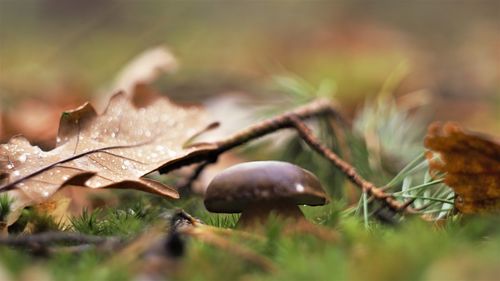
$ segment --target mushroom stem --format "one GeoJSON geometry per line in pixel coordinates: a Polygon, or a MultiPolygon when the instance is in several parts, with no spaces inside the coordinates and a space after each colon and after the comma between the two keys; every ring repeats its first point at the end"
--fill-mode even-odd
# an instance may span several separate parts
{"type": "Polygon", "coordinates": [[[296,220],[303,219],[304,215],[298,206],[293,201],[289,200],[281,199],[283,200],[272,200],[253,202],[248,204],[243,210],[237,225],[238,228],[244,228],[253,227],[259,225],[265,225],[269,217],[272,213],[281,218],[282,219],[291,219],[296,220]]]}

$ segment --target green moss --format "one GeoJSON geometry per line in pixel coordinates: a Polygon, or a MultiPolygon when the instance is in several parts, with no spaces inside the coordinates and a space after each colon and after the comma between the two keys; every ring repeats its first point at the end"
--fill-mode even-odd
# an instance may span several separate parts
{"type": "Polygon", "coordinates": [[[10,207],[12,201],[11,198],[9,198],[7,194],[0,194],[0,222],[4,221],[9,213],[10,213],[11,208],[10,207]]]}
{"type": "MultiPolygon", "coordinates": [[[[266,239],[261,241],[238,237],[228,238],[229,242],[252,251],[271,260],[278,270],[270,273],[232,251],[213,246],[193,238],[187,240],[187,253],[180,259],[181,267],[170,277],[175,280],[388,280],[424,280],[429,277],[438,277],[449,271],[450,276],[454,276],[456,269],[464,274],[479,271],[480,276],[487,277],[496,272],[496,266],[500,261],[500,220],[496,217],[456,217],[439,226],[416,219],[407,221],[396,227],[383,225],[373,221],[367,230],[360,217],[343,215],[344,205],[335,201],[332,205],[321,207],[307,207],[303,209],[308,219],[339,233],[341,238],[336,242],[324,241],[312,235],[302,234],[282,234],[283,224],[272,219],[263,234],[266,239]],[[450,263],[456,259],[461,268],[452,267],[450,263]]],[[[78,255],[60,254],[48,257],[32,257],[26,252],[1,246],[0,251],[0,263],[14,276],[18,276],[35,264],[43,269],[56,280],[130,280],[135,273],[133,265],[117,265],[108,262],[114,253],[106,254],[91,250],[78,255]]],[[[157,198],[147,197],[140,205],[143,211],[131,207],[86,212],[73,220],[74,230],[90,234],[131,236],[162,218],[166,209],[147,207],[157,198]]],[[[233,228],[238,216],[211,214],[203,212],[203,221],[216,227],[233,228]]],[[[190,204],[199,205],[201,200],[193,200],[190,204]]]]}

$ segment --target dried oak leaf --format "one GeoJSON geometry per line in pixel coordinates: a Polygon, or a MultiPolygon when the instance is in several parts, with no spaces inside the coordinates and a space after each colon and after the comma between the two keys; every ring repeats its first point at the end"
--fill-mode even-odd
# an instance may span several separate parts
{"type": "Polygon", "coordinates": [[[179,198],[177,191],[144,176],[169,163],[203,150],[205,147],[183,148],[184,142],[207,126],[208,122],[207,114],[199,107],[181,107],[158,95],[145,95],[131,99],[122,92],[112,97],[105,112],[99,116],[92,106],[88,103],[74,110],[63,113],[60,122],[56,148],[49,151],[43,151],[38,147],[32,145],[22,136],[13,137],[7,144],[0,145],[0,173],[3,182],[0,192],[8,191],[10,196],[15,198],[13,209],[18,211],[28,205],[43,202],[63,186],[72,185],[93,188],[124,188],[137,189],[171,198],[179,198]],[[142,106],[137,106],[138,101],[142,106]]]}
{"type": "Polygon", "coordinates": [[[463,213],[500,212],[500,144],[486,136],[464,131],[456,124],[447,122],[444,126],[440,123],[434,123],[429,126],[427,135],[425,139],[425,147],[431,150],[426,154],[430,164],[430,169],[432,173],[441,172],[446,173],[445,179],[445,183],[453,189],[457,195],[455,202],[456,208],[463,213]],[[435,157],[436,152],[440,157],[435,157]]]}

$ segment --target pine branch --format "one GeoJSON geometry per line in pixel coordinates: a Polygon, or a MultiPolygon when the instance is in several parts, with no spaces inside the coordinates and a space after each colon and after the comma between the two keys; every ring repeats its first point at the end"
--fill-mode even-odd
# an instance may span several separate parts
{"type": "Polygon", "coordinates": [[[292,115],[289,118],[294,127],[298,132],[301,138],[313,149],[327,159],[346,175],[349,180],[369,195],[382,202],[392,210],[400,212],[405,211],[405,212],[414,213],[413,209],[409,208],[409,204],[399,202],[395,197],[385,192],[374,184],[361,177],[357,172],[355,168],[341,158],[327,147],[321,143],[319,141],[313,134],[311,130],[297,117],[292,115]]]}

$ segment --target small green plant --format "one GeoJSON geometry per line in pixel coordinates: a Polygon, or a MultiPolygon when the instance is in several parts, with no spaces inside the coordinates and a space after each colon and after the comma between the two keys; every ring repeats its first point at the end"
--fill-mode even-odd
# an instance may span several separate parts
{"type": "Polygon", "coordinates": [[[206,223],[213,226],[221,228],[235,228],[237,222],[239,218],[239,214],[213,214],[215,215],[206,216],[205,220],[205,224],[206,223]]]}
{"type": "Polygon", "coordinates": [[[85,234],[90,234],[99,235],[104,232],[103,228],[98,219],[98,217],[102,210],[98,209],[91,211],[85,208],[80,216],[75,216],[70,218],[70,221],[74,229],[78,232],[85,234]]]}
{"type": "Polygon", "coordinates": [[[0,222],[5,221],[11,210],[10,205],[11,207],[12,199],[7,195],[9,194],[0,194],[0,222]]]}

